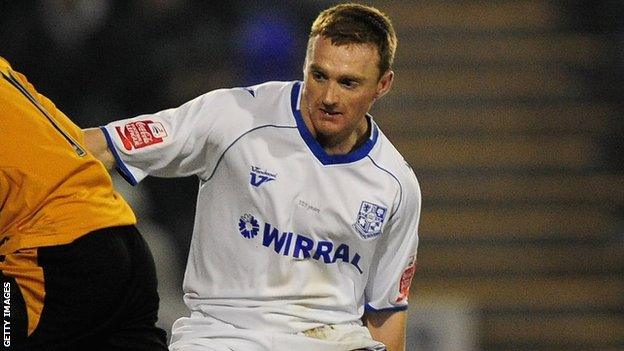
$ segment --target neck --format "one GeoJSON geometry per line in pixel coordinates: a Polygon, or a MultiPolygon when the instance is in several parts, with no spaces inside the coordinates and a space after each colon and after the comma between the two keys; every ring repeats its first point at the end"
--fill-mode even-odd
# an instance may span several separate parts
{"type": "Polygon", "coordinates": [[[331,136],[327,136],[318,134],[314,135],[316,139],[328,155],[344,155],[349,153],[358,148],[368,140],[371,132],[371,124],[368,118],[365,118],[362,124],[355,129],[350,135],[346,136],[339,135],[331,136]]]}

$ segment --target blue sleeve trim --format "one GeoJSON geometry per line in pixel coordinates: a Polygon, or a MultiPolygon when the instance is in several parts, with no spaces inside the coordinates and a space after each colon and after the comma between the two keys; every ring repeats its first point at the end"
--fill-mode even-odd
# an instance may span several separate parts
{"type": "Polygon", "coordinates": [[[370,304],[366,304],[365,307],[365,311],[370,312],[383,312],[400,311],[404,311],[408,309],[408,305],[402,306],[393,307],[387,308],[377,309],[373,308],[370,304]]]}
{"type": "Polygon", "coordinates": [[[131,173],[126,166],[122,160],[113,143],[108,131],[105,127],[101,126],[100,128],[104,135],[109,149],[113,155],[116,161],[116,169],[121,176],[129,183],[134,186],[138,184],[138,182],[131,173]]]}

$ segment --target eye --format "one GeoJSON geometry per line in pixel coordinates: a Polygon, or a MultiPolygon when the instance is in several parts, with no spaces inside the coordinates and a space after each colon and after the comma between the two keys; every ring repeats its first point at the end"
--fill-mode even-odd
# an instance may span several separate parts
{"type": "Polygon", "coordinates": [[[318,71],[312,71],[311,74],[314,80],[319,81],[323,80],[325,77],[326,76],[322,73],[318,71]]]}
{"type": "Polygon", "coordinates": [[[340,81],[340,83],[341,85],[348,89],[353,89],[358,86],[358,82],[354,80],[348,79],[344,79],[340,81]]]}

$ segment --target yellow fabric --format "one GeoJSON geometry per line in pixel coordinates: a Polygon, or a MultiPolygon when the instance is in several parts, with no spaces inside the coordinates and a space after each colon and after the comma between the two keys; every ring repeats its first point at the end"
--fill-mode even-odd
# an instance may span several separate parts
{"type": "Polygon", "coordinates": [[[23,75],[12,70],[8,62],[0,57],[0,255],[6,255],[19,249],[66,244],[89,232],[106,227],[135,224],[136,219],[128,204],[113,188],[110,176],[102,164],[84,149],[83,132],[48,99],[36,91],[23,75]],[[35,101],[29,100],[30,95],[35,101]]]}
{"type": "Polygon", "coordinates": [[[42,268],[38,266],[37,253],[37,248],[26,249],[6,255],[4,261],[0,263],[0,269],[4,275],[14,277],[18,287],[11,287],[11,289],[15,289],[19,288],[24,299],[28,318],[27,335],[31,335],[39,323],[43,308],[45,295],[44,282],[44,273],[42,268]]]}

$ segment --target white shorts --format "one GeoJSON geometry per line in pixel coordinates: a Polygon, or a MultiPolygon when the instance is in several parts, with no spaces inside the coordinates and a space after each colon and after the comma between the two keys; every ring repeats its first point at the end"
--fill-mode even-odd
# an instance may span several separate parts
{"type": "Polygon", "coordinates": [[[381,343],[372,339],[370,333],[366,327],[356,324],[324,326],[308,331],[294,334],[288,333],[244,329],[240,329],[226,323],[207,317],[192,316],[179,319],[173,324],[171,342],[169,346],[169,351],[313,351],[341,351],[360,350],[381,351],[386,350],[385,346],[381,343]]]}

